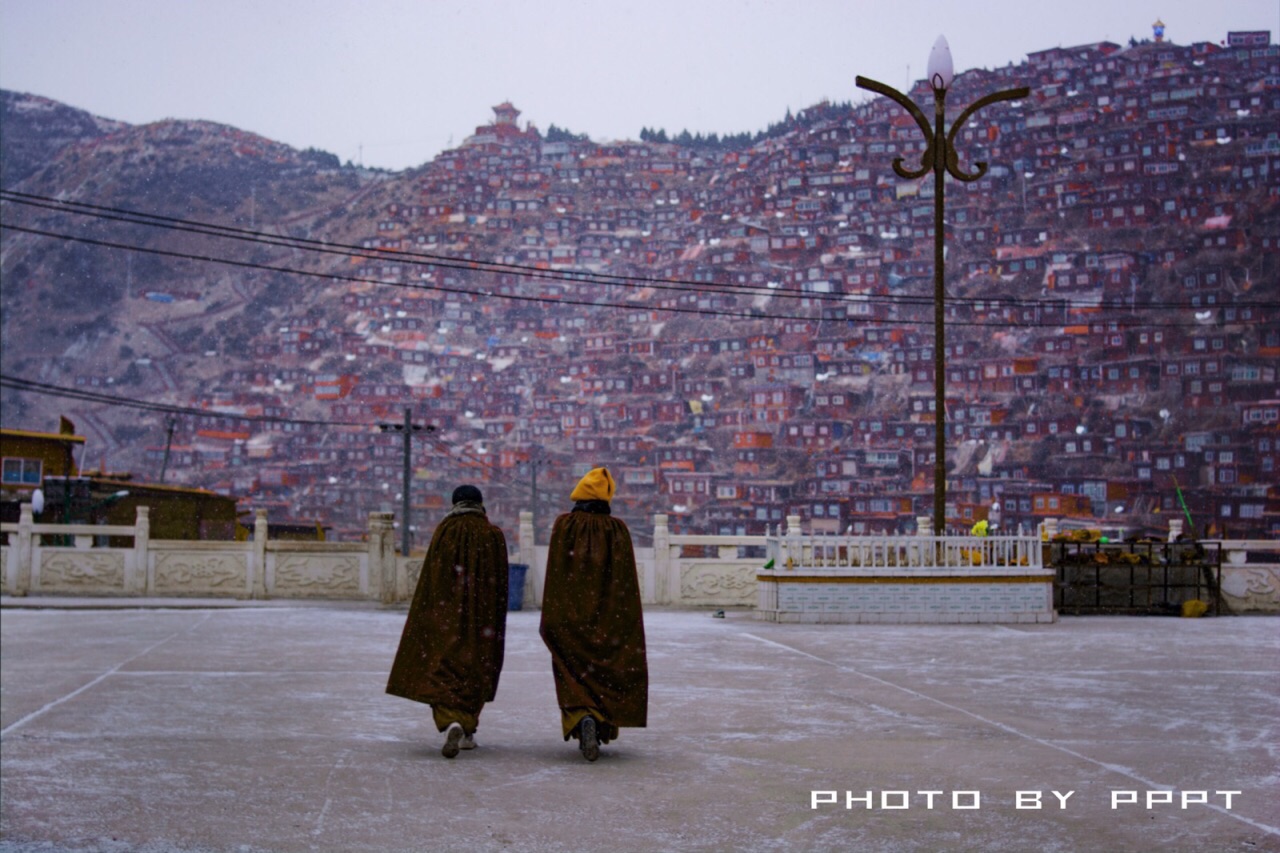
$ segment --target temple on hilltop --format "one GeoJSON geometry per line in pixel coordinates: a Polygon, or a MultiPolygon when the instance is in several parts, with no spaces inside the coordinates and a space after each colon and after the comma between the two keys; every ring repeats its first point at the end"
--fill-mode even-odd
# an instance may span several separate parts
{"type": "Polygon", "coordinates": [[[495,114],[495,126],[516,128],[516,122],[519,115],[520,111],[512,105],[508,100],[501,104],[492,108],[495,114]]]}
{"type": "Polygon", "coordinates": [[[477,127],[474,135],[464,141],[465,146],[488,145],[506,146],[526,142],[539,142],[541,137],[538,131],[531,123],[526,124],[526,130],[521,130],[517,122],[520,111],[507,100],[493,108],[495,119],[491,124],[477,127]]]}

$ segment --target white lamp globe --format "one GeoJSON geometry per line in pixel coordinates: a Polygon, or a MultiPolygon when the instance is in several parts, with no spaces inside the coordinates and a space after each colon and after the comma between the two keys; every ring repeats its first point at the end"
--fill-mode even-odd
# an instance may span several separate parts
{"type": "Polygon", "coordinates": [[[927,67],[927,77],[930,84],[935,90],[944,90],[950,87],[954,76],[952,56],[945,36],[940,35],[931,49],[927,67]]]}

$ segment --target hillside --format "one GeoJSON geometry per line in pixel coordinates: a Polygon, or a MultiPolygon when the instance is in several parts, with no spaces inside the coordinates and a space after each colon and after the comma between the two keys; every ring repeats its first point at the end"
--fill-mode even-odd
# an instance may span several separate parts
{"type": "MultiPolygon", "coordinates": [[[[917,162],[923,146],[913,122],[886,99],[812,106],[755,143],[546,141],[503,104],[491,124],[420,170],[391,174],[345,168],[324,152],[299,152],[240,130],[198,121],[127,127],[5,92],[5,191],[3,237],[4,375],[209,411],[177,418],[170,470],[180,480],[232,493],[282,519],[320,519],[356,536],[368,511],[399,511],[401,444],[376,424],[400,421],[406,408],[438,430],[414,444],[415,524],[425,530],[451,486],[469,478],[485,488],[493,517],[509,529],[530,502],[536,465],[540,525],[561,508],[578,472],[599,463],[617,470],[620,514],[643,535],[653,511],[670,512],[678,529],[758,533],[796,512],[814,529],[908,530],[932,505],[932,182],[896,179],[892,159],[917,162]],[[36,157],[39,134],[61,141],[36,157]],[[210,237],[206,224],[240,230],[210,237]],[[50,198],[97,207],[58,208],[50,198]]],[[[957,76],[949,102],[965,105],[994,90],[1030,85],[1029,99],[984,109],[957,138],[962,164],[991,163],[984,179],[947,185],[949,519],[965,527],[998,499],[1011,526],[1055,515],[1120,517],[1135,528],[1164,526],[1181,484],[1197,522],[1265,534],[1277,524],[1275,412],[1280,331],[1277,49],[1105,43],[1033,53],[1023,65],[957,76]]],[[[154,476],[165,445],[165,414],[4,389],[3,425],[45,430],[67,413],[90,438],[86,464],[154,476]]]]}
{"type": "Polygon", "coordinates": [[[11,188],[46,164],[60,150],[68,144],[99,138],[122,128],[122,123],[97,117],[46,98],[0,90],[0,185],[11,188]]]}

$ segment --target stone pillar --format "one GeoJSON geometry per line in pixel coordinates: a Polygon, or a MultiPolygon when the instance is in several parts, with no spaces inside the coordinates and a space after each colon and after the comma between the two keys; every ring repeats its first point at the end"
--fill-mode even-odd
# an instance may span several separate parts
{"type": "Polygon", "coordinates": [[[126,592],[147,595],[154,594],[154,571],[150,563],[149,551],[150,529],[150,507],[146,505],[138,505],[136,509],[134,541],[134,553],[135,569],[131,585],[126,581],[126,592]]]}
{"type": "Polygon", "coordinates": [[[1048,541],[1052,541],[1054,537],[1058,535],[1059,531],[1059,522],[1057,518],[1046,518],[1042,525],[1042,539],[1048,541]]]}
{"type": "Polygon", "coordinates": [[[805,544],[801,538],[802,532],[799,515],[787,515],[786,520],[786,526],[780,554],[782,562],[774,568],[791,570],[810,564],[811,555],[805,553],[805,544]]]}
{"type": "Polygon", "coordinates": [[[519,525],[517,543],[517,562],[527,565],[523,602],[523,606],[534,608],[540,606],[542,590],[545,576],[543,568],[537,565],[536,533],[534,527],[534,512],[522,510],[519,514],[519,525]]]}
{"type": "Polygon", "coordinates": [[[270,590],[274,588],[274,577],[268,585],[267,574],[267,554],[268,526],[267,511],[264,507],[255,510],[253,550],[253,590],[250,598],[268,598],[270,590]]]}
{"type": "Polygon", "coordinates": [[[644,591],[648,592],[650,600],[658,604],[669,604],[674,603],[671,599],[673,593],[669,585],[669,574],[672,569],[670,549],[670,533],[667,514],[654,514],[653,554],[652,578],[644,578],[644,591]]]}
{"type": "Polygon", "coordinates": [[[398,560],[394,542],[393,513],[374,512],[369,515],[367,544],[370,584],[376,586],[379,601],[384,604],[392,604],[397,600],[398,560]]]}
{"type": "Polygon", "coordinates": [[[920,543],[917,550],[908,561],[922,567],[937,567],[944,564],[946,543],[936,538],[938,534],[933,528],[933,515],[916,516],[917,526],[917,536],[932,539],[929,543],[920,543]]]}
{"type": "Polygon", "coordinates": [[[20,508],[19,530],[10,540],[9,567],[8,576],[5,580],[10,592],[16,596],[26,596],[30,588],[32,572],[34,526],[33,509],[31,503],[21,503],[20,508]]]}
{"type": "Polygon", "coordinates": [[[1168,542],[1174,542],[1184,533],[1183,519],[1179,518],[1171,518],[1169,522],[1168,542]]]}

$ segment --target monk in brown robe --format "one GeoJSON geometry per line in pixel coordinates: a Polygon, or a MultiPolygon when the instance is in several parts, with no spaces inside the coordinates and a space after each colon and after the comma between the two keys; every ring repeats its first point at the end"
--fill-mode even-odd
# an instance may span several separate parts
{"type": "Polygon", "coordinates": [[[626,524],[610,515],[610,505],[616,486],[607,469],[600,467],[585,475],[571,494],[575,508],[555,519],[549,545],[540,633],[550,651],[564,738],[576,737],[587,761],[597,760],[600,745],[617,737],[619,727],[645,727],[647,714],[648,672],[640,593],[632,541],[626,524]]]}
{"type": "Polygon", "coordinates": [[[461,749],[474,749],[478,718],[484,704],[494,699],[503,662],[508,595],[508,568],[506,542],[502,531],[488,521],[479,488],[465,484],[453,492],[453,508],[438,526],[428,548],[386,690],[390,694],[431,705],[435,724],[446,736],[442,754],[447,758],[454,758],[461,749]]]}

